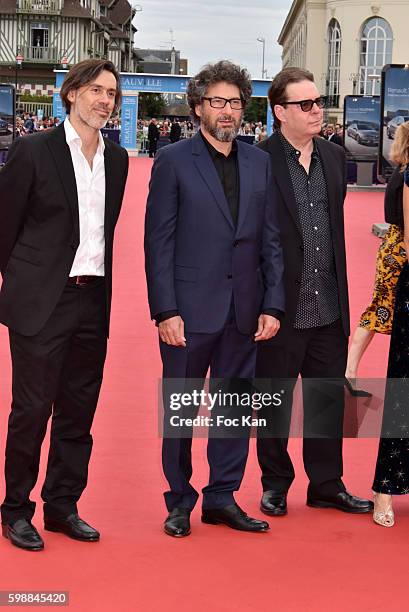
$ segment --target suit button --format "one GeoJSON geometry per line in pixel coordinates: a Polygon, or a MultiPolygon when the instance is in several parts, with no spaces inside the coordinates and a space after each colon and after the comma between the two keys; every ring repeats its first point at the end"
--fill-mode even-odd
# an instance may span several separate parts
{"type": "Polygon", "coordinates": [[[239,244],[239,240],[235,240],[233,243],[233,247],[237,247],[239,244]]]}
{"type": "Polygon", "coordinates": [[[228,274],[227,277],[228,279],[232,279],[232,274],[228,274]]]}
{"type": "Polygon", "coordinates": [[[300,245],[299,249],[302,251],[304,251],[304,249],[303,245],[300,245]]]}

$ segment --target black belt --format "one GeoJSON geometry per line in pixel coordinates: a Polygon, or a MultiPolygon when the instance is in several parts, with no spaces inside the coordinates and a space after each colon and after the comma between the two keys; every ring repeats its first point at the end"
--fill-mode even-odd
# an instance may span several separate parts
{"type": "Polygon", "coordinates": [[[72,285],[82,286],[86,286],[94,283],[98,281],[98,280],[102,280],[104,277],[100,276],[90,275],[80,275],[76,276],[70,277],[69,276],[68,283],[72,285]]]}

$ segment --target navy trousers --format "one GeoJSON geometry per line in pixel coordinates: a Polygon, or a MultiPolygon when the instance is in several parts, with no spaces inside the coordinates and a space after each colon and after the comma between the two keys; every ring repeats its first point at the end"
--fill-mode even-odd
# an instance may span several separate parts
{"type": "MultiPolygon", "coordinates": [[[[160,341],[160,348],[163,365],[164,388],[174,387],[173,382],[167,385],[168,379],[178,379],[186,390],[193,387],[197,389],[199,381],[204,382],[209,367],[211,380],[215,379],[228,381],[226,386],[230,386],[233,378],[239,384],[254,377],[256,358],[256,344],[252,335],[241,334],[237,328],[233,306],[226,322],[221,330],[213,334],[186,333],[186,347],[178,347],[170,346],[160,341]]],[[[236,436],[228,437],[220,437],[220,430],[209,428],[207,454],[210,470],[209,484],[203,489],[203,508],[221,508],[234,503],[233,493],[239,489],[244,473],[248,452],[250,428],[241,427],[236,436]]],[[[187,436],[185,427],[183,437],[164,437],[162,451],[163,470],[171,489],[164,494],[166,505],[169,511],[176,507],[193,510],[199,495],[190,482],[192,471],[191,453],[192,443],[192,428],[187,436]]],[[[164,390],[164,415],[167,422],[170,413],[169,394],[164,390]]],[[[195,415],[195,410],[190,414],[195,415]]]]}

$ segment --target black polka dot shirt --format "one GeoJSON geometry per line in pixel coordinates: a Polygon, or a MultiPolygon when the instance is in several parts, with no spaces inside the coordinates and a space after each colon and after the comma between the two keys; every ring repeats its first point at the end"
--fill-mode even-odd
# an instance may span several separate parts
{"type": "Polygon", "coordinates": [[[299,299],[294,326],[299,329],[307,329],[331,324],[340,317],[340,310],[338,296],[338,290],[331,233],[326,182],[321,160],[315,142],[308,174],[299,161],[300,151],[296,150],[280,132],[280,137],[284,148],[298,210],[303,242],[303,252],[304,256],[299,299]]]}

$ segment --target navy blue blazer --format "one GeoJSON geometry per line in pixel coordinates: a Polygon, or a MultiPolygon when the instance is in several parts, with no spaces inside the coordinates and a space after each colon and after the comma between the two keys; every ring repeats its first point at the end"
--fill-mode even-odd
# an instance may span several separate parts
{"type": "Polygon", "coordinates": [[[239,213],[237,227],[234,225],[222,185],[208,150],[201,136],[197,134],[193,138],[162,148],[155,158],[152,170],[145,222],[145,262],[151,318],[163,312],[177,310],[184,321],[186,332],[213,333],[220,330],[226,322],[233,297],[238,330],[246,334],[254,333],[260,313],[265,309],[277,309],[284,312],[283,261],[276,218],[276,207],[268,155],[255,147],[238,141],[238,159],[240,182],[239,213]]]}

